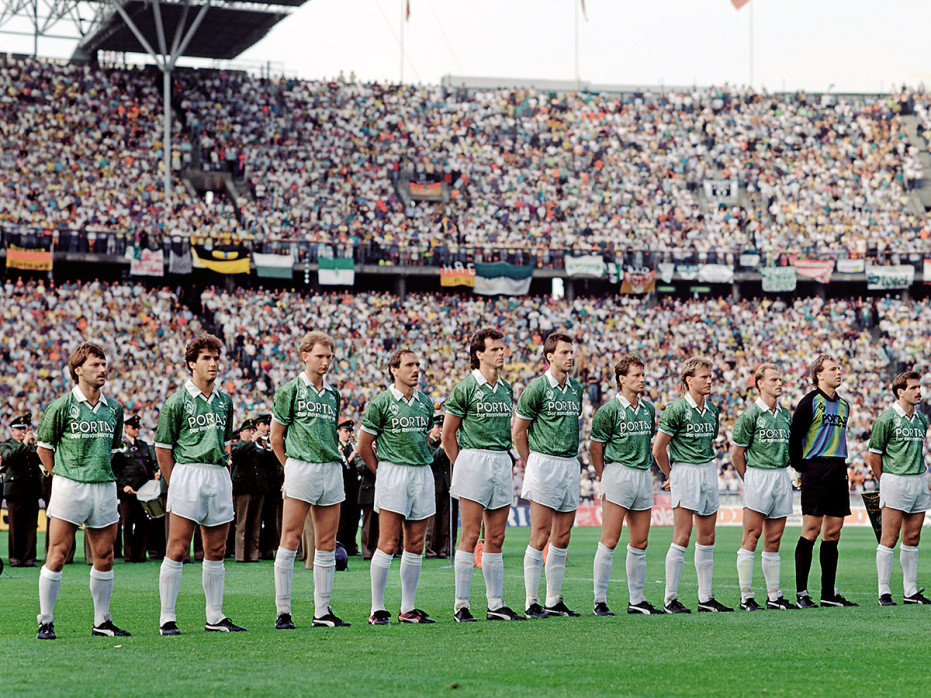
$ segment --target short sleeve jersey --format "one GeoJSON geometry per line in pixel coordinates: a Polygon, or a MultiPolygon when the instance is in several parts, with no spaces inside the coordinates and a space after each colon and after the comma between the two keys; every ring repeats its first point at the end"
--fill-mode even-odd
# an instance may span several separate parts
{"type": "Polygon", "coordinates": [[[362,430],[376,437],[377,452],[379,460],[396,464],[416,466],[429,466],[433,460],[427,444],[433,416],[433,402],[419,391],[415,390],[409,401],[392,385],[377,396],[367,405],[362,420],[362,430]]]}
{"type": "Polygon", "coordinates": [[[123,409],[118,402],[101,394],[96,405],[92,407],[79,388],[75,387],[72,391],[52,402],[43,415],[37,431],[37,445],[54,451],[53,474],[72,480],[89,483],[114,482],[116,478],[111,467],[111,455],[122,447],[123,409]]]}
{"type": "Polygon", "coordinates": [[[926,469],[923,458],[923,444],[929,425],[929,419],[916,409],[910,419],[902,407],[896,403],[879,416],[873,426],[869,443],[869,451],[881,455],[883,472],[899,475],[914,475],[924,473],[926,469]]]}
{"type": "Polygon", "coordinates": [[[652,404],[641,398],[636,409],[624,398],[619,394],[601,407],[594,413],[590,441],[605,443],[604,457],[606,463],[616,463],[632,468],[645,470],[650,468],[653,462],[651,447],[651,440],[655,433],[655,409],[652,404]]]}
{"type": "Polygon", "coordinates": [[[305,375],[301,374],[281,387],[275,393],[272,414],[273,420],[287,427],[285,438],[285,450],[288,457],[311,463],[326,463],[341,462],[337,429],[338,419],[341,408],[341,396],[337,390],[325,382],[319,392],[305,375]]]}
{"type": "Polygon", "coordinates": [[[494,389],[477,369],[454,386],[445,405],[446,413],[462,419],[458,432],[458,444],[461,449],[482,449],[496,451],[508,451],[511,447],[511,419],[513,400],[513,392],[511,386],[503,379],[498,377],[494,389]]]}
{"type": "Polygon", "coordinates": [[[732,435],[732,440],[735,445],[745,448],[746,466],[764,469],[775,469],[788,467],[789,461],[789,442],[792,418],[787,408],[778,404],[775,413],[759,398],[737,419],[732,435]]]}
{"type": "Polygon", "coordinates": [[[703,411],[699,409],[689,394],[670,403],[661,415],[658,430],[671,436],[669,447],[672,463],[697,464],[708,463],[714,459],[714,451],[713,444],[718,434],[718,409],[706,399],[703,411]]]}
{"type": "Polygon", "coordinates": [[[583,389],[581,383],[569,376],[561,388],[548,370],[544,375],[535,379],[525,388],[517,402],[516,411],[517,416],[531,422],[528,433],[529,450],[543,454],[565,458],[573,458],[578,455],[579,445],[579,424],[582,406],[583,389]]]}
{"type": "Polygon", "coordinates": [[[216,387],[209,396],[205,396],[189,379],[185,385],[168,398],[161,409],[156,430],[155,443],[157,447],[172,450],[174,459],[179,464],[201,464],[225,467],[229,457],[224,445],[233,438],[233,405],[230,396],[216,387]]]}

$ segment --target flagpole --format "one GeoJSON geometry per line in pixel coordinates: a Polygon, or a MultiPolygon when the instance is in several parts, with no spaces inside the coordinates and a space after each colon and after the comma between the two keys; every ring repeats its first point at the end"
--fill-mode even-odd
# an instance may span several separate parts
{"type": "Polygon", "coordinates": [[[400,84],[404,84],[404,27],[406,20],[406,9],[408,0],[401,0],[400,4],[401,8],[400,37],[400,60],[399,64],[400,84]]]}
{"type": "Polygon", "coordinates": [[[575,79],[575,86],[577,93],[580,88],[579,57],[579,6],[580,0],[573,0],[574,8],[574,57],[575,79]]]}

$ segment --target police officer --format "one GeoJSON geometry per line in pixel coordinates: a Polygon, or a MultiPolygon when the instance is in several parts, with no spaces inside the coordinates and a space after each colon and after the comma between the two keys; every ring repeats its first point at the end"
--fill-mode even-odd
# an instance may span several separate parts
{"type": "Polygon", "coordinates": [[[232,464],[231,474],[233,490],[235,525],[235,561],[240,562],[257,562],[259,558],[259,542],[261,531],[261,518],[266,491],[264,465],[260,459],[262,449],[253,419],[247,419],[239,428],[239,440],[232,443],[230,453],[232,464]]]}
{"type": "Polygon", "coordinates": [[[365,469],[365,465],[357,451],[353,436],[354,421],[347,419],[338,424],[337,433],[339,440],[339,448],[342,458],[345,499],[341,505],[337,539],[345,548],[348,555],[353,556],[359,554],[356,537],[359,524],[360,510],[358,501],[360,478],[360,470],[365,469]]]}
{"type": "Polygon", "coordinates": [[[262,449],[258,454],[258,459],[263,468],[265,479],[263,491],[265,498],[262,509],[262,528],[259,547],[261,558],[274,560],[279,544],[281,533],[283,498],[281,492],[284,480],[284,470],[271,448],[268,438],[271,424],[271,414],[260,414],[254,419],[257,436],[257,443],[262,449]]]}
{"type": "Polygon", "coordinates": [[[443,420],[443,415],[436,415],[434,419],[427,446],[433,455],[432,467],[435,484],[436,513],[428,526],[425,538],[426,558],[447,558],[450,554],[450,515],[455,512],[454,517],[458,519],[458,500],[456,500],[452,512],[450,505],[451,463],[442,446],[441,439],[443,420]]]}
{"type": "Polygon", "coordinates": [[[3,475],[3,495],[7,502],[9,526],[9,563],[11,567],[34,567],[36,563],[36,532],[43,477],[37,452],[35,434],[32,429],[31,415],[27,413],[13,419],[10,424],[12,434],[10,439],[0,443],[0,471],[3,475]]]}
{"type": "MultiPolygon", "coordinates": [[[[113,456],[112,467],[117,480],[117,489],[119,500],[119,510],[123,535],[123,559],[127,562],[145,562],[149,531],[153,526],[153,521],[148,518],[136,495],[137,490],[149,481],[160,477],[155,457],[153,446],[139,438],[141,423],[139,415],[132,415],[124,420],[123,440],[119,451],[113,456]]],[[[163,522],[159,519],[154,525],[162,526],[163,522]]]]}

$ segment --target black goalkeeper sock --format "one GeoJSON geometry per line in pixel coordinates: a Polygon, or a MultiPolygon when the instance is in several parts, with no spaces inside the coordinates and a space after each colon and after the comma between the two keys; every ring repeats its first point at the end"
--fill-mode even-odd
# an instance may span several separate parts
{"type": "Polygon", "coordinates": [[[808,579],[812,561],[814,542],[800,536],[795,551],[796,577],[796,583],[797,593],[801,593],[807,591],[808,587],[808,579]]]}
{"type": "Polygon", "coordinates": [[[822,575],[821,598],[832,598],[835,594],[835,589],[836,575],[838,560],[838,541],[826,541],[822,540],[820,547],[820,560],[822,575]]]}

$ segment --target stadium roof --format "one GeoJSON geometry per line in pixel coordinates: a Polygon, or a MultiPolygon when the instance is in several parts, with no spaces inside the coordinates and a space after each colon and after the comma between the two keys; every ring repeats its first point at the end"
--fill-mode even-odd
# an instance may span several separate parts
{"type": "Polygon", "coordinates": [[[91,53],[101,50],[119,52],[148,52],[122,14],[128,16],[150,46],[159,51],[158,18],[153,6],[158,5],[165,37],[171,43],[179,26],[182,34],[187,32],[197,17],[202,17],[181,56],[214,59],[233,59],[260,40],[280,21],[288,16],[289,12],[285,7],[297,7],[307,0],[266,0],[262,2],[241,3],[165,2],[153,3],[148,0],[124,0],[120,5],[122,12],[114,9],[101,21],[96,30],[81,41],[81,51],[91,53]]]}

